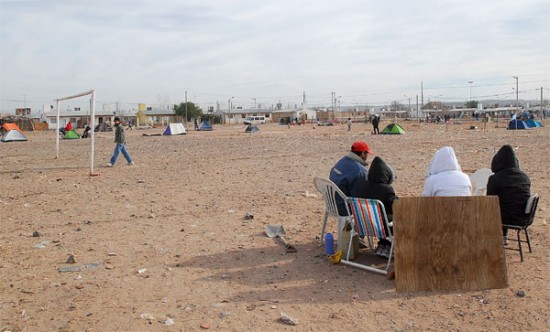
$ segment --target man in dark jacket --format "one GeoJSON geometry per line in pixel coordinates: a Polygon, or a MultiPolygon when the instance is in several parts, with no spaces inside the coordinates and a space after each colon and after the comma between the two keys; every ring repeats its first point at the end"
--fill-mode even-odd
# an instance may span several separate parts
{"type": "MultiPolygon", "coordinates": [[[[351,151],[337,162],[330,172],[329,179],[339,187],[346,196],[350,196],[360,184],[367,181],[367,175],[366,162],[368,154],[374,154],[372,151],[364,141],[357,141],[352,144],[351,151]]],[[[347,212],[345,206],[345,202],[337,196],[337,203],[340,216],[347,216],[347,212]]]]}
{"type": "MultiPolygon", "coordinates": [[[[353,197],[357,197],[380,200],[384,205],[387,217],[388,217],[388,222],[393,222],[393,210],[392,206],[394,201],[398,199],[398,198],[391,184],[395,178],[395,174],[392,168],[380,157],[375,157],[370,166],[368,173],[368,181],[360,184],[352,194],[353,197]]],[[[386,239],[380,239],[376,248],[375,253],[385,257],[389,257],[391,242],[386,239]]]]}
{"type": "MultiPolygon", "coordinates": [[[[527,215],[525,212],[526,203],[530,196],[530,179],[519,167],[519,162],[514,152],[513,148],[509,145],[503,145],[492,159],[491,169],[494,174],[489,177],[487,187],[487,195],[495,195],[499,197],[502,224],[515,225],[524,225],[527,221],[527,215]]],[[[507,238],[508,229],[503,227],[504,242],[507,243],[507,238]]]]}

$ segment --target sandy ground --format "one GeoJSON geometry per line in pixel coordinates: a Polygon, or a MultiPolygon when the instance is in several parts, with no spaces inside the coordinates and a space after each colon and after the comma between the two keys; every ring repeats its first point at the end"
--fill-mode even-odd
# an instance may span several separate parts
{"type": "Polygon", "coordinates": [[[525,131],[509,131],[490,125],[486,130],[467,130],[470,124],[451,125],[403,123],[408,134],[399,136],[371,135],[368,124],[354,124],[350,133],[344,125],[331,127],[260,125],[261,133],[245,134],[243,125],[217,126],[213,132],[191,132],[185,136],[142,136],[162,133],[161,129],[127,131],[128,146],[137,166],[126,166],[122,155],[114,169],[105,167],[114,146],[112,133],[97,133],[95,163],[100,176],[89,177],[89,140],[61,140],[60,159],[55,159],[55,137],[53,132],[28,132],[29,142],[0,144],[0,281],[0,331],[196,331],[205,329],[235,331],[542,331],[550,329],[549,212],[547,201],[550,196],[550,127],[525,131]],[[415,196],[421,192],[424,171],[435,149],[445,145],[453,145],[464,171],[471,173],[480,167],[488,167],[495,150],[507,142],[515,147],[522,167],[532,179],[532,190],[542,196],[531,232],[533,249],[521,263],[517,252],[506,251],[509,285],[506,289],[454,292],[395,293],[395,283],[384,276],[342,265],[330,265],[318,240],[325,206],[312,184],[313,176],[328,176],[329,170],[357,139],[365,139],[374,151],[396,169],[398,177],[394,185],[399,196],[415,196]],[[264,235],[263,230],[266,224],[282,224],[298,253],[285,254],[281,243],[264,235]],[[282,312],[299,322],[294,327],[278,320],[282,312]],[[70,254],[75,255],[75,264],[65,263],[70,254]],[[67,267],[81,271],[58,272],[67,267]],[[255,217],[245,221],[246,212],[255,217]]]}

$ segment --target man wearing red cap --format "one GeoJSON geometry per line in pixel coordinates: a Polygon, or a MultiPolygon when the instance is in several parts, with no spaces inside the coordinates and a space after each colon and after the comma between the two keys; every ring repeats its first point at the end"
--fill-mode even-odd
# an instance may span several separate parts
{"type": "MultiPolygon", "coordinates": [[[[339,187],[346,196],[351,196],[351,193],[355,192],[360,185],[367,181],[367,175],[366,162],[368,154],[374,154],[373,152],[364,141],[357,141],[352,144],[350,152],[336,163],[334,167],[331,169],[329,179],[339,187]]],[[[337,197],[337,202],[339,214],[346,217],[347,213],[344,201],[337,197]]]]}

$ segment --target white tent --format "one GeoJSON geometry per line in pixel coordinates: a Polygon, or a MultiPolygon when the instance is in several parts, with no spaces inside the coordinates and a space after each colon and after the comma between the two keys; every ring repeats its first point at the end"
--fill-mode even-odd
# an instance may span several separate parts
{"type": "Polygon", "coordinates": [[[21,141],[26,141],[28,140],[24,134],[17,130],[9,130],[2,136],[1,140],[2,142],[21,141]]]}
{"type": "Polygon", "coordinates": [[[26,141],[28,140],[21,130],[19,128],[15,123],[4,123],[1,127],[2,132],[3,134],[1,140],[2,142],[21,141],[26,141]]]}
{"type": "Polygon", "coordinates": [[[186,130],[182,123],[170,123],[166,128],[163,134],[164,135],[182,135],[186,134],[186,130]]]}

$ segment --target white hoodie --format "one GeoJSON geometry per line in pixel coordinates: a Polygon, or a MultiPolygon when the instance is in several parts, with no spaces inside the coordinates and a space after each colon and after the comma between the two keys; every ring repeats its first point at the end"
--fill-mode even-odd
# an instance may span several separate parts
{"type": "Polygon", "coordinates": [[[463,173],[455,155],[453,148],[448,146],[440,149],[435,153],[428,170],[428,176],[425,182],[424,189],[421,195],[424,196],[471,196],[472,188],[469,176],[463,173]]]}

